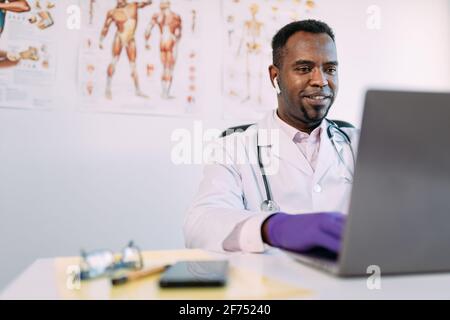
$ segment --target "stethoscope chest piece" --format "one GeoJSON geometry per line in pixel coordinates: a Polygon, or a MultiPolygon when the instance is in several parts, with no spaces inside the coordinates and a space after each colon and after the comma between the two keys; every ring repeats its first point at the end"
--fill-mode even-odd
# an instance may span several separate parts
{"type": "Polygon", "coordinates": [[[275,201],[271,200],[264,200],[261,204],[261,210],[264,212],[278,212],[280,211],[280,207],[279,206],[275,201]]]}

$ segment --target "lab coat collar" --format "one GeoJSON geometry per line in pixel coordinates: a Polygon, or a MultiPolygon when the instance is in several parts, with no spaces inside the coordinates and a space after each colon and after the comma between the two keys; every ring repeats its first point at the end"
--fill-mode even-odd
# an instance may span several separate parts
{"type": "MultiPolygon", "coordinates": [[[[347,143],[347,141],[343,135],[336,129],[331,129],[332,137],[336,144],[336,146],[337,152],[342,153],[343,148],[343,144],[347,143]]],[[[328,130],[328,125],[330,124],[327,120],[327,128],[328,130]]]]}
{"type": "MultiPolygon", "coordinates": [[[[275,118],[276,116],[275,111],[270,113],[262,120],[258,124],[258,132],[260,133],[258,141],[258,146],[265,147],[270,147],[272,154],[277,157],[289,163],[296,168],[302,171],[307,175],[312,176],[314,172],[309,163],[291,137],[283,130],[278,125],[275,118]]],[[[322,127],[321,140],[324,134],[326,135],[326,126],[322,127]]]]}
{"type": "Polygon", "coordinates": [[[257,125],[256,129],[257,129],[259,134],[258,137],[258,146],[265,147],[271,147],[273,143],[277,140],[273,138],[274,135],[269,133],[272,130],[277,129],[274,122],[274,112],[276,111],[271,111],[261,120],[257,123],[257,125]]]}
{"type": "MultiPolygon", "coordinates": [[[[320,146],[317,165],[314,172],[309,163],[289,136],[280,129],[275,121],[274,115],[275,110],[266,115],[262,120],[257,123],[258,130],[264,130],[264,134],[260,135],[260,139],[258,139],[258,146],[265,147],[269,147],[269,151],[273,156],[278,157],[281,161],[285,161],[296,168],[300,170],[309,176],[313,176],[314,183],[319,183],[333,165],[338,164],[340,160],[338,153],[345,157],[345,145],[347,142],[343,136],[336,131],[333,138],[336,145],[335,149],[328,135],[328,128],[330,124],[328,120],[324,120],[321,125],[320,146]],[[277,134],[267,134],[270,130],[274,130],[278,132],[277,134]],[[278,138],[273,139],[278,136],[278,138]]],[[[357,143],[352,137],[352,144],[357,143]]]]}
{"type": "Polygon", "coordinates": [[[322,123],[322,131],[317,165],[315,175],[315,182],[319,182],[322,177],[326,174],[330,167],[334,164],[336,164],[339,159],[337,152],[342,153],[343,149],[343,145],[346,141],[342,135],[335,132],[333,138],[336,145],[336,150],[333,144],[328,135],[328,128],[330,124],[328,120],[325,119],[322,123]]]}

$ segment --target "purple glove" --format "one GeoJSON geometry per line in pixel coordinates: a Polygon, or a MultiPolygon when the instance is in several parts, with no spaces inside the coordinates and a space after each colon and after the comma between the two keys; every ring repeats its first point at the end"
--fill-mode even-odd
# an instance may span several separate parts
{"type": "Polygon", "coordinates": [[[270,217],[265,223],[267,223],[267,238],[269,244],[273,246],[297,252],[304,252],[319,247],[327,249],[335,253],[339,253],[341,239],[346,219],[342,213],[336,212],[330,212],[303,214],[299,214],[293,215],[280,212],[270,217]]]}

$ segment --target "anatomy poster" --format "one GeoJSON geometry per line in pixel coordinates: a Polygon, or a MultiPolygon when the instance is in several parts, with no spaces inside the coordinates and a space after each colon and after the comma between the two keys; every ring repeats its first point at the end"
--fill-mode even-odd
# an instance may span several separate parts
{"type": "Polygon", "coordinates": [[[78,88],[82,107],[88,110],[127,113],[146,113],[170,115],[182,115],[195,112],[196,100],[198,96],[197,75],[200,46],[198,32],[199,5],[197,0],[180,0],[176,1],[160,0],[147,1],[97,0],[80,0],[83,21],[78,68],[78,88]]]}
{"type": "Polygon", "coordinates": [[[53,95],[56,78],[56,55],[57,49],[55,32],[59,22],[55,19],[58,8],[57,1],[27,0],[18,0],[14,1],[0,0],[0,107],[32,108],[47,108],[53,106],[53,95]]]}
{"type": "Polygon", "coordinates": [[[289,22],[308,18],[315,12],[316,2],[312,0],[266,0],[262,1],[248,0],[222,0],[223,26],[223,46],[224,50],[223,63],[223,75],[224,117],[257,120],[268,110],[276,108],[276,94],[269,80],[268,68],[272,60],[271,40],[276,31],[289,22]]]}

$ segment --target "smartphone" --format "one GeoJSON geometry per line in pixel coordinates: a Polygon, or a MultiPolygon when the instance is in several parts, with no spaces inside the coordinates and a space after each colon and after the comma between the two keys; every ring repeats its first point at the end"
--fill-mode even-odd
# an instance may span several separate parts
{"type": "Polygon", "coordinates": [[[224,260],[204,260],[200,261],[183,261],[177,262],[166,270],[161,277],[159,283],[160,287],[168,288],[169,287],[220,287],[226,285],[228,274],[228,261],[224,260]]]}

